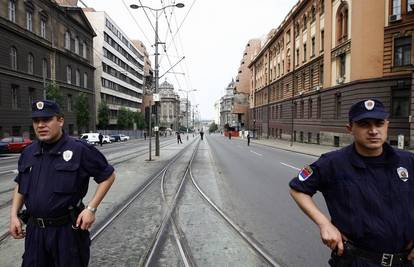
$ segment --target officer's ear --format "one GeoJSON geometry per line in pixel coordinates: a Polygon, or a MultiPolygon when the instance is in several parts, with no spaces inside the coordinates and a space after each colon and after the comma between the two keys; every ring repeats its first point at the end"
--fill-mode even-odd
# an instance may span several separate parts
{"type": "Polygon", "coordinates": [[[64,121],[64,117],[60,115],[58,115],[57,117],[56,115],[57,121],[58,121],[60,126],[63,127],[64,121]]]}
{"type": "Polygon", "coordinates": [[[352,130],[353,124],[351,121],[350,123],[346,125],[346,128],[349,134],[353,134],[352,130]]]}

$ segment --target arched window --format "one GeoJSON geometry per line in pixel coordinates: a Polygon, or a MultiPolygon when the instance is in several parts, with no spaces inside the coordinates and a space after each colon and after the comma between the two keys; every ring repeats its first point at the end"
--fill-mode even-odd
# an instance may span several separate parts
{"type": "Polygon", "coordinates": [[[337,34],[337,44],[339,44],[347,40],[348,36],[348,8],[347,4],[342,4],[338,10],[337,15],[337,23],[336,28],[337,34]]]}
{"type": "Polygon", "coordinates": [[[82,56],[85,58],[87,58],[87,47],[86,42],[83,42],[82,49],[82,56]]]}
{"type": "Polygon", "coordinates": [[[29,74],[33,74],[34,66],[34,58],[33,54],[29,53],[27,59],[27,71],[29,74]]]}
{"type": "Polygon", "coordinates": [[[11,69],[17,70],[17,49],[15,47],[11,47],[10,50],[10,65],[11,69]]]}
{"type": "Polygon", "coordinates": [[[307,28],[307,17],[305,14],[303,17],[303,30],[306,30],[307,28]]]}
{"type": "Polygon", "coordinates": [[[75,41],[75,53],[78,54],[79,54],[79,40],[76,36],[75,41]]]}
{"type": "Polygon", "coordinates": [[[315,6],[312,6],[311,13],[311,22],[313,23],[316,19],[316,10],[315,6]]]}
{"type": "Polygon", "coordinates": [[[16,22],[16,4],[15,0],[9,0],[8,10],[9,12],[9,20],[13,22],[16,22]]]}
{"type": "Polygon", "coordinates": [[[70,66],[67,66],[66,69],[67,83],[70,84],[71,84],[72,80],[72,71],[70,66]]]}
{"type": "Polygon", "coordinates": [[[86,88],[88,87],[88,76],[86,72],[84,74],[83,87],[86,88]]]}
{"type": "Polygon", "coordinates": [[[78,68],[75,73],[75,78],[76,86],[80,86],[80,72],[78,68]]]}
{"type": "Polygon", "coordinates": [[[70,50],[70,34],[69,32],[65,32],[65,38],[64,36],[65,42],[65,48],[70,50]]]}

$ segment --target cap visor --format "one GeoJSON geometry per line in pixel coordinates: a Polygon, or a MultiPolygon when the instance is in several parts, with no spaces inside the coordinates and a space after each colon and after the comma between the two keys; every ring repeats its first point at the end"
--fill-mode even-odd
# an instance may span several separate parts
{"type": "Polygon", "coordinates": [[[366,119],[371,119],[384,120],[388,118],[389,114],[385,112],[369,112],[360,115],[352,119],[354,120],[351,121],[355,122],[360,121],[366,119]]]}
{"type": "Polygon", "coordinates": [[[32,118],[48,117],[52,117],[56,115],[56,114],[52,112],[43,111],[39,110],[41,111],[33,111],[31,117],[32,118]]]}

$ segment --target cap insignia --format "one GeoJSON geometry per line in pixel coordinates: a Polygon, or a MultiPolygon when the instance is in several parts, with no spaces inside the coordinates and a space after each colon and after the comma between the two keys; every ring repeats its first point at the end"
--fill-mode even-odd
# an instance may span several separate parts
{"type": "Polygon", "coordinates": [[[36,103],[36,106],[38,110],[42,110],[44,107],[44,102],[40,101],[36,103]]]}
{"type": "Polygon", "coordinates": [[[399,176],[400,179],[404,182],[406,182],[407,181],[409,176],[408,177],[408,172],[406,168],[402,167],[398,167],[400,168],[397,168],[397,172],[399,176]]]}
{"type": "Polygon", "coordinates": [[[372,110],[374,108],[375,104],[376,103],[372,100],[368,100],[364,102],[365,108],[368,110],[372,110]]]}

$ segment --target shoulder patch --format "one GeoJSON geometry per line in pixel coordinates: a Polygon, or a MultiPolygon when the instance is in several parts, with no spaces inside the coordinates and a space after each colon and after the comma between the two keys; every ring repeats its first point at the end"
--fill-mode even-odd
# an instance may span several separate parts
{"type": "Polygon", "coordinates": [[[311,167],[309,166],[304,166],[301,170],[298,175],[298,179],[301,181],[304,181],[308,179],[313,173],[313,171],[311,167]]]}

